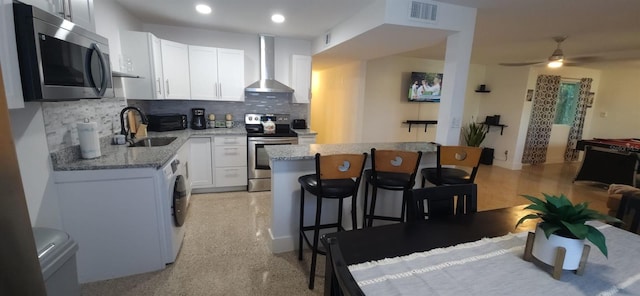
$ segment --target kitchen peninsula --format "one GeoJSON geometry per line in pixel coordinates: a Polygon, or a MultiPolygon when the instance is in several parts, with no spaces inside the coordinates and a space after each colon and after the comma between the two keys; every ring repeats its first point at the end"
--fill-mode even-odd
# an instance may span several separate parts
{"type": "MultiPolygon", "coordinates": [[[[360,143],[336,144],[285,145],[269,146],[266,150],[270,159],[271,172],[272,218],[270,232],[272,254],[296,250],[299,224],[300,186],[297,180],[301,175],[315,173],[315,163],[314,159],[316,152],[324,155],[350,153],[370,153],[371,147],[380,150],[394,150],[419,151],[423,152],[419,170],[424,167],[436,166],[436,144],[425,142],[397,142],[395,143],[360,143]]],[[[383,198],[388,195],[402,194],[398,192],[390,192],[383,190],[378,193],[379,199],[377,208],[382,210],[381,214],[390,213],[400,213],[400,198],[383,198]]],[[[358,195],[358,223],[362,222],[362,208],[365,182],[363,180],[358,195]]],[[[322,219],[335,219],[335,211],[324,210],[322,219]]],[[[315,202],[308,202],[305,209],[305,213],[315,213],[315,202]]],[[[351,202],[344,202],[343,213],[348,216],[351,212],[351,202]]],[[[323,206],[329,209],[337,207],[337,201],[327,200],[323,206]]],[[[343,219],[343,226],[347,229],[352,229],[351,219],[343,219]]],[[[304,223],[311,224],[313,219],[312,215],[307,215],[304,223]]],[[[371,168],[370,154],[364,169],[371,168]]],[[[304,198],[316,198],[308,195],[304,198]]]]}

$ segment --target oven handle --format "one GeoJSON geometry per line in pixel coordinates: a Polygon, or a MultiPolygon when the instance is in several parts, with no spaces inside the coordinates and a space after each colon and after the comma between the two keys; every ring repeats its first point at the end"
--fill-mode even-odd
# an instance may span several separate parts
{"type": "Polygon", "coordinates": [[[283,138],[261,137],[255,137],[251,138],[248,138],[248,143],[255,144],[297,144],[298,140],[298,138],[294,137],[283,138]]]}

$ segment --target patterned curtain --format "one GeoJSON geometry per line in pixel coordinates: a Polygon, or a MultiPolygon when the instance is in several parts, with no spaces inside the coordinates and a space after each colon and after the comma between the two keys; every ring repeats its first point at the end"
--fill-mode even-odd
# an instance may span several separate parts
{"type": "Polygon", "coordinates": [[[523,156],[522,163],[537,164],[545,162],[547,149],[555,116],[556,106],[558,98],[561,80],[561,76],[539,75],[537,78],[535,94],[531,116],[527,133],[523,156]]]}
{"type": "Polygon", "coordinates": [[[585,116],[586,116],[587,100],[590,90],[593,79],[589,78],[582,78],[580,82],[580,88],[576,111],[575,118],[569,132],[568,141],[564,157],[565,161],[577,161],[579,153],[575,148],[578,140],[582,138],[583,129],[585,116]]]}

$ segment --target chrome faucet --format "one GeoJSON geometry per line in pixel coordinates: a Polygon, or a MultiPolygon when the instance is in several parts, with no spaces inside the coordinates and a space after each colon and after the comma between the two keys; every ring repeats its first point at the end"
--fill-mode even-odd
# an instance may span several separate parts
{"type": "Polygon", "coordinates": [[[148,120],[144,114],[139,108],[131,106],[129,106],[124,108],[120,111],[121,134],[124,135],[126,140],[129,136],[131,140],[135,137],[135,133],[129,133],[129,132],[131,128],[130,126],[128,131],[125,127],[124,116],[124,114],[129,110],[134,110],[138,112],[141,118],[141,122],[144,124],[148,124],[148,120]]]}

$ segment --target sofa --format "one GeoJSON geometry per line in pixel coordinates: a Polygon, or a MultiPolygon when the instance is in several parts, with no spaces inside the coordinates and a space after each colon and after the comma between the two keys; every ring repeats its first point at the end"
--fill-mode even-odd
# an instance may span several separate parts
{"type": "MultiPolygon", "coordinates": [[[[622,196],[628,196],[640,199],[640,189],[629,185],[619,184],[611,184],[608,189],[608,197],[607,201],[608,215],[615,217],[621,201],[622,196]]],[[[628,217],[624,217],[623,221],[627,222],[628,217]]]]}

